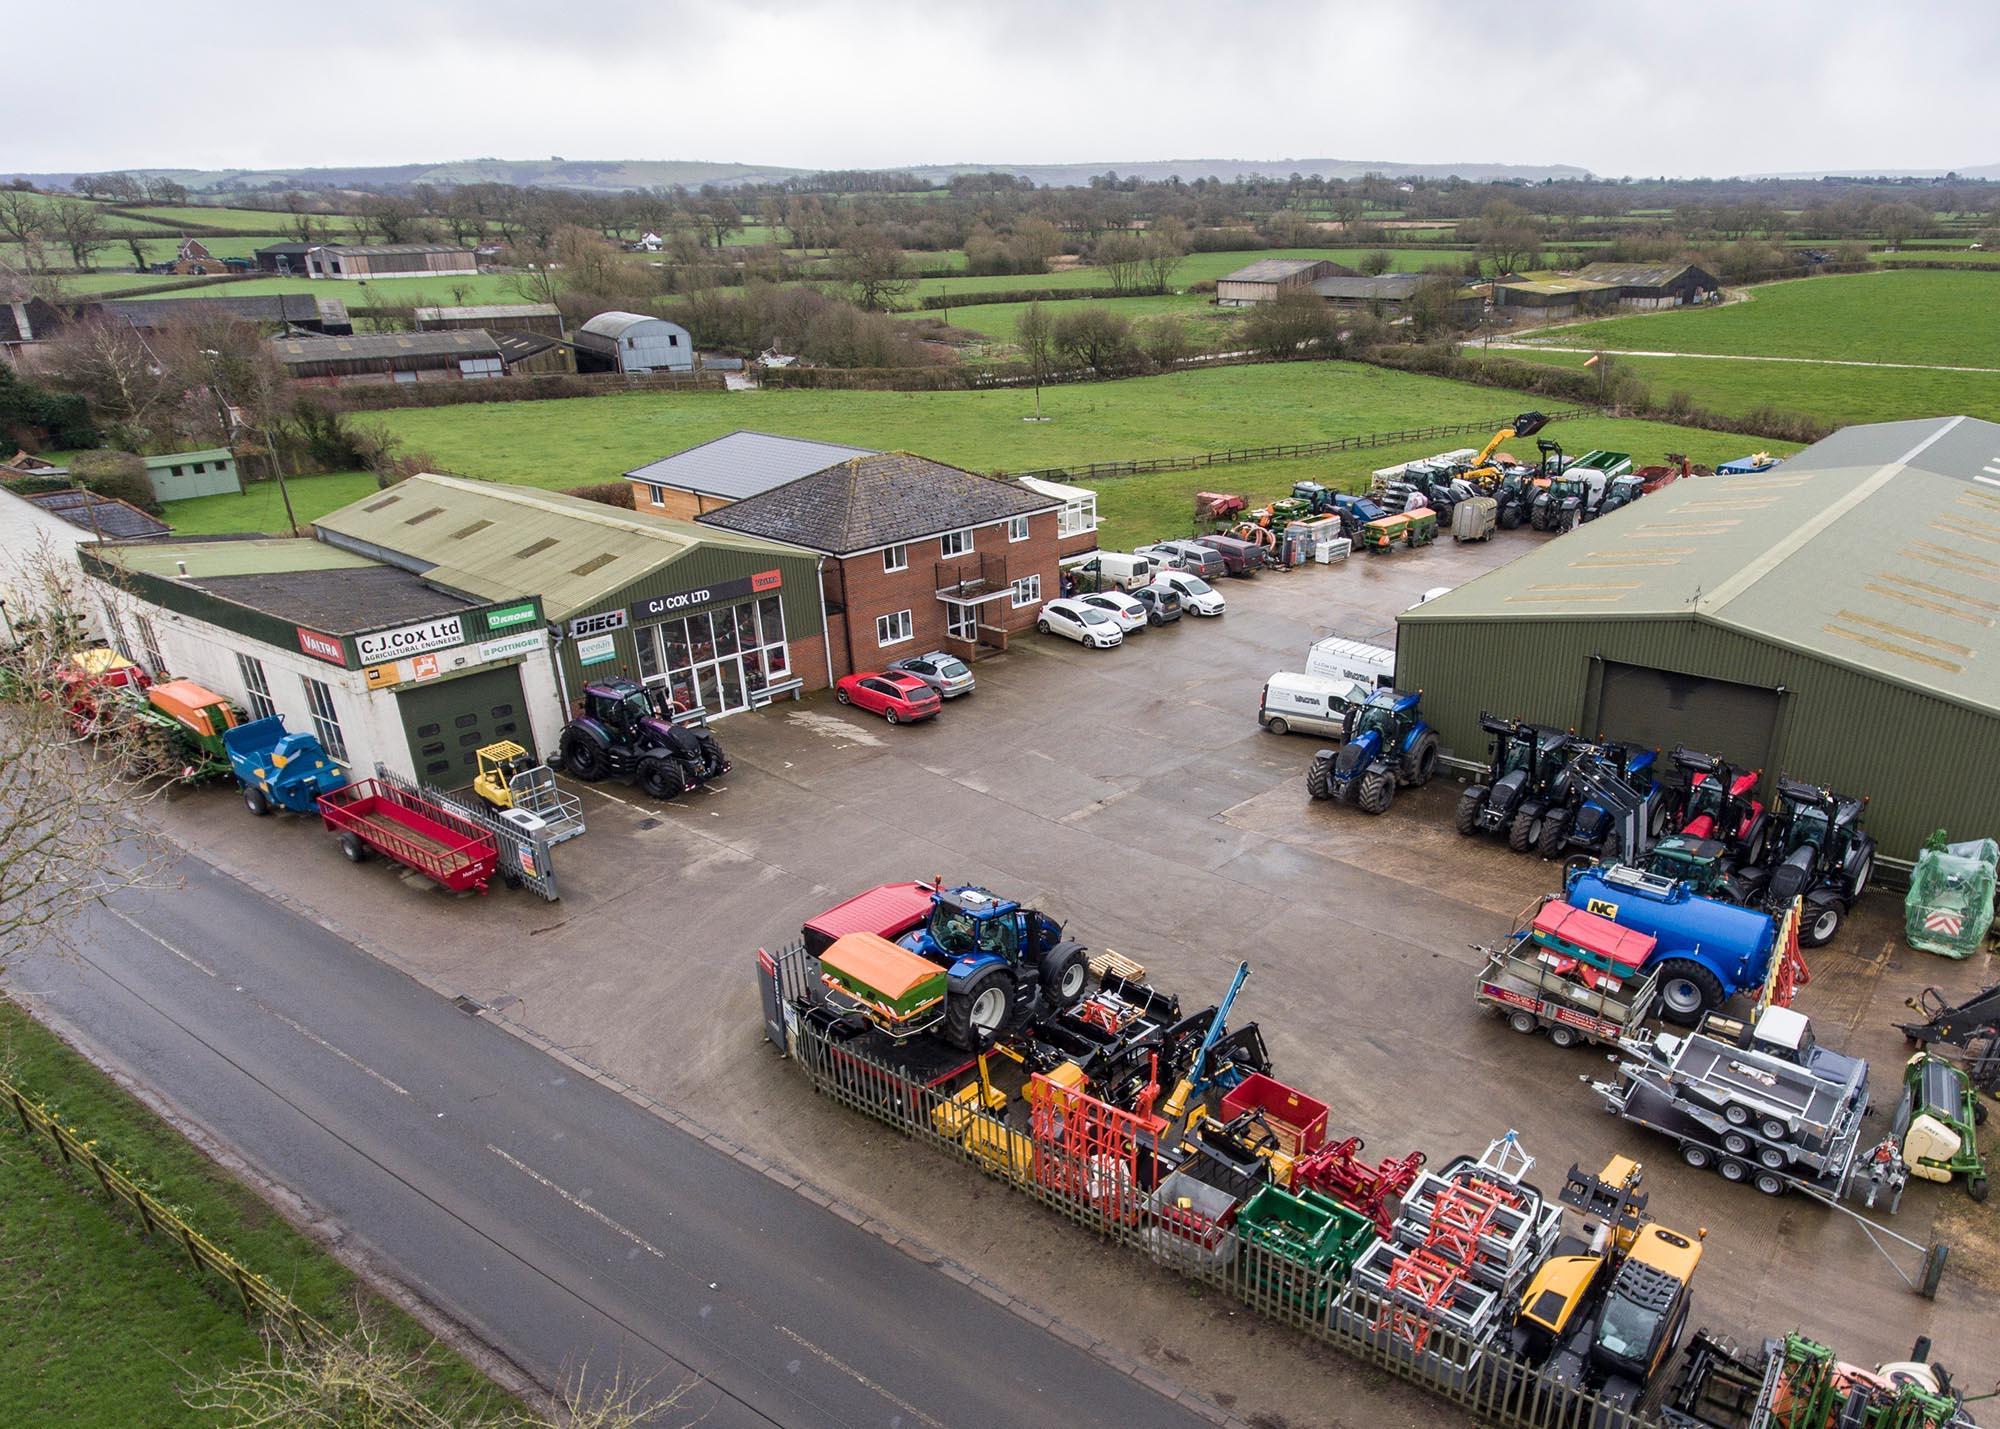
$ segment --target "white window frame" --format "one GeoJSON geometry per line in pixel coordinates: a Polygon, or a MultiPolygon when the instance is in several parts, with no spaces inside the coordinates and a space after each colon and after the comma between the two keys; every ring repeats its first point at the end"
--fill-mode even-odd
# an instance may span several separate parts
{"type": "Polygon", "coordinates": [[[1067,503],[1060,509],[1058,536],[1064,538],[1094,532],[1097,527],[1096,503],[1094,494],[1089,498],[1067,503]]]}
{"type": "Polygon", "coordinates": [[[904,543],[884,548],[883,554],[883,570],[885,574],[899,573],[908,569],[908,548],[904,543]]]}
{"type": "Polygon", "coordinates": [[[901,611],[876,617],[877,648],[886,648],[911,641],[913,637],[913,610],[906,609],[901,611]]]}
{"type": "Polygon", "coordinates": [[[651,503],[657,505],[665,505],[665,490],[663,486],[658,484],[647,483],[647,490],[651,503]]]}
{"type": "Polygon", "coordinates": [[[1007,524],[1007,538],[1010,543],[1016,543],[1028,540],[1031,534],[1028,516],[1023,515],[1010,518],[1007,524]]]}
{"type": "Polygon", "coordinates": [[[970,553],[974,548],[975,537],[972,529],[968,528],[943,533],[939,539],[940,558],[950,559],[970,553]]]}
{"type": "Polygon", "coordinates": [[[302,674],[300,678],[303,687],[310,721],[321,744],[332,758],[342,763],[350,762],[332,688],[326,683],[302,674]]]}
{"type": "Polygon", "coordinates": [[[274,716],[278,712],[269,690],[268,679],[261,660],[238,651],[236,656],[239,672],[243,680],[246,693],[245,704],[253,720],[274,716]]]}
{"type": "Polygon", "coordinates": [[[953,638],[970,641],[977,639],[978,623],[977,607],[967,604],[947,603],[947,635],[953,638]]]}
{"type": "Polygon", "coordinates": [[[1042,604],[1040,573],[1035,573],[1014,581],[1013,586],[1012,607],[1017,609],[1042,604]]]}

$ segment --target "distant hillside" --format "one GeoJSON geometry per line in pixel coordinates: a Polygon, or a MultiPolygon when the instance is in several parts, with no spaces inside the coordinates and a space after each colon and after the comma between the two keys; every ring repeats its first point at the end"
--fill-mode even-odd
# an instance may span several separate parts
{"type": "MultiPolygon", "coordinates": [[[[135,176],[172,178],[196,194],[211,197],[287,189],[404,190],[421,183],[444,185],[485,182],[607,193],[649,188],[773,182],[810,173],[808,168],[716,162],[635,160],[507,160],[486,158],[431,164],[250,170],[131,169],[135,176]]],[[[1460,177],[1472,181],[1588,178],[1588,170],[1566,165],[1434,164],[1322,159],[1221,160],[1207,159],[1047,165],[984,163],[887,167],[938,183],[959,173],[996,171],[1026,176],[1042,187],[1087,186],[1092,178],[1109,172],[1148,180],[1214,178],[1225,181],[1254,176],[1283,178],[1295,172],[1329,178],[1359,178],[1372,173],[1396,177],[1460,177]]],[[[0,179],[23,177],[45,188],[67,188],[76,173],[0,173],[0,179]]]]}
{"type": "Polygon", "coordinates": [[[1951,174],[1968,181],[2000,181],[2000,162],[1949,169],[1862,169],[1795,171],[1754,174],[1739,176],[1751,180],[1818,180],[1827,178],[1942,179],[1951,174]]]}

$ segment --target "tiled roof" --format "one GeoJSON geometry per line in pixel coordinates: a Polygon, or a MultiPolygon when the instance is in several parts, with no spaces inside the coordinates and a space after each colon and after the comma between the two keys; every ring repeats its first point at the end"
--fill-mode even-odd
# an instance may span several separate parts
{"type": "Polygon", "coordinates": [[[26,499],[75,526],[109,540],[145,539],[169,534],[172,529],[167,523],[124,501],[83,490],[75,488],[28,495],[26,499]]]}

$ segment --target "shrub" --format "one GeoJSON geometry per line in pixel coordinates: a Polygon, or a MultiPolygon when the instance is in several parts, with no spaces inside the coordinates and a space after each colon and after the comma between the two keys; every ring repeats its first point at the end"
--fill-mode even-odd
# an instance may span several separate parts
{"type": "Polygon", "coordinates": [[[76,485],[104,496],[124,501],[157,515],[160,509],[154,497],[143,460],[132,452],[99,449],[78,454],[69,463],[70,476],[76,485]]]}
{"type": "Polygon", "coordinates": [[[626,510],[635,510],[633,488],[628,481],[589,484],[564,489],[564,494],[626,510]]]}

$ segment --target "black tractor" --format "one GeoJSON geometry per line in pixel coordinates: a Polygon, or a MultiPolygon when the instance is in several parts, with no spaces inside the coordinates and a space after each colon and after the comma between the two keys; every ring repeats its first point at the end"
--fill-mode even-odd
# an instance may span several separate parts
{"type": "Polygon", "coordinates": [[[674,723],[674,705],[664,692],[648,689],[629,679],[617,678],[586,685],[578,714],[563,730],[559,746],[562,764],[576,778],[591,783],[611,776],[634,781],[654,798],[669,799],[727,773],[732,765],[707,727],[674,723]]]}
{"type": "Polygon", "coordinates": [[[1571,738],[1565,731],[1515,720],[1501,719],[1482,712],[1479,725],[1491,737],[1489,766],[1484,781],[1468,787],[1460,797],[1454,822],[1459,834],[1469,836],[1479,832],[1505,834],[1515,851],[1525,851],[1540,834],[1532,819],[1516,828],[1524,805],[1546,801],[1564,763],[1564,752],[1571,738]]]}
{"type": "Polygon", "coordinates": [[[1805,902],[1799,937],[1806,946],[1820,946],[1833,939],[1847,913],[1871,882],[1877,845],[1861,826],[1868,800],[1840,795],[1823,787],[1781,776],[1777,782],[1775,806],[1765,847],[1768,870],[1769,900],[1775,907],[1801,896],[1805,902]]]}

